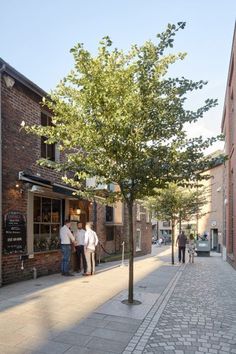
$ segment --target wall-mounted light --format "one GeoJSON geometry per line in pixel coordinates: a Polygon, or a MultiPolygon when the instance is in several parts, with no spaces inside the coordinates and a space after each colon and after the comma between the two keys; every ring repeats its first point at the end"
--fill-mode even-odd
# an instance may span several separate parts
{"type": "Polygon", "coordinates": [[[7,87],[7,88],[11,89],[14,85],[15,84],[15,80],[11,77],[7,75],[4,75],[3,77],[6,85],[7,87]]]}
{"type": "Polygon", "coordinates": [[[23,194],[24,190],[22,184],[21,183],[17,181],[15,184],[15,187],[18,192],[18,193],[23,194]]]}

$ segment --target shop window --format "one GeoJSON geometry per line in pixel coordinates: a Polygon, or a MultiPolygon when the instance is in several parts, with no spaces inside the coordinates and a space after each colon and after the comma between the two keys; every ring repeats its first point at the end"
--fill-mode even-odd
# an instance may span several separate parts
{"type": "Polygon", "coordinates": [[[106,230],[106,240],[109,241],[113,241],[114,239],[114,227],[110,226],[111,227],[107,227],[106,230]]]}
{"type": "Polygon", "coordinates": [[[136,231],[136,251],[140,251],[141,249],[141,231],[142,230],[138,229],[136,231]]]}
{"type": "MultiPolygon", "coordinates": [[[[41,156],[42,158],[46,158],[50,160],[55,161],[56,151],[56,145],[54,144],[47,144],[44,142],[48,139],[45,137],[41,137],[41,156]]],[[[43,113],[41,113],[41,125],[44,126],[53,126],[51,117],[43,113]]]]}
{"type": "Polygon", "coordinates": [[[34,252],[40,252],[44,251],[55,250],[60,247],[59,236],[59,232],[61,221],[61,212],[62,208],[61,204],[61,200],[44,197],[38,196],[34,196],[34,248],[34,252]]]}
{"type": "Polygon", "coordinates": [[[110,206],[106,206],[106,222],[113,222],[114,216],[114,208],[110,206]]]}

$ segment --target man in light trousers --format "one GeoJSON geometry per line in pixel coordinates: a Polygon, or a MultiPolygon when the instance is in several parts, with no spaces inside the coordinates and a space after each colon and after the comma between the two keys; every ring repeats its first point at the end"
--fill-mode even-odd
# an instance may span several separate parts
{"type": "Polygon", "coordinates": [[[83,274],[87,276],[96,274],[95,273],[95,249],[98,243],[98,238],[96,232],[92,230],[91,226],[92,226],[90,222],[89,222],[87,223],[86,224],[86,228],[84,244],[85,254],[87,265],[87,270],[85,274],[83,274]]]}

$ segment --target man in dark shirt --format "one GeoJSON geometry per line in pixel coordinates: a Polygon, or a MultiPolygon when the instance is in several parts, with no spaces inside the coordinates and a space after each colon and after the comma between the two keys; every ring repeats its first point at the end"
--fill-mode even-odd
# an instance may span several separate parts
{"type": "Polygon", "coordinates": [[[185,231],[181,231],[181,232],[178,236],[176,242],[176,247],[178,243],[178,255],[179,261],[180,263],[182,258],[182,262],[185,263],[185,252],[186,248],[187,238],[184,232],[185,231]]]}

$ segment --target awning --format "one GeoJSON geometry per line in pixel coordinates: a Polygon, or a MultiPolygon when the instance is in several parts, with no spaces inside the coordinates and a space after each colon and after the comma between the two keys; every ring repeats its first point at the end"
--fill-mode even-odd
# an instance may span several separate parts
{"type": "Polygon", "coordinates": [[[49,180],[47,180],[38,176],[31,175],[24,172],[25,171],[20,171],[22,172],[19,172],[19,180],[20,180],[31,183],[32,184],[48,188],[53,192],[78,199],[82,199],[81,197],[77,195],[78,190],[65,185],[57,184],[59,183],[54,183],[49,180]]]}
{"type": "Polygon", "coordinates": [[[53,192],[61,194],[72,197],[79,199],[83,199],[75,192],[77,192],[79,191],[75,189],[64,185],[65,186],[58,184],[54,183],[53,185],[52,183],[53,191],[53,192]]]}

